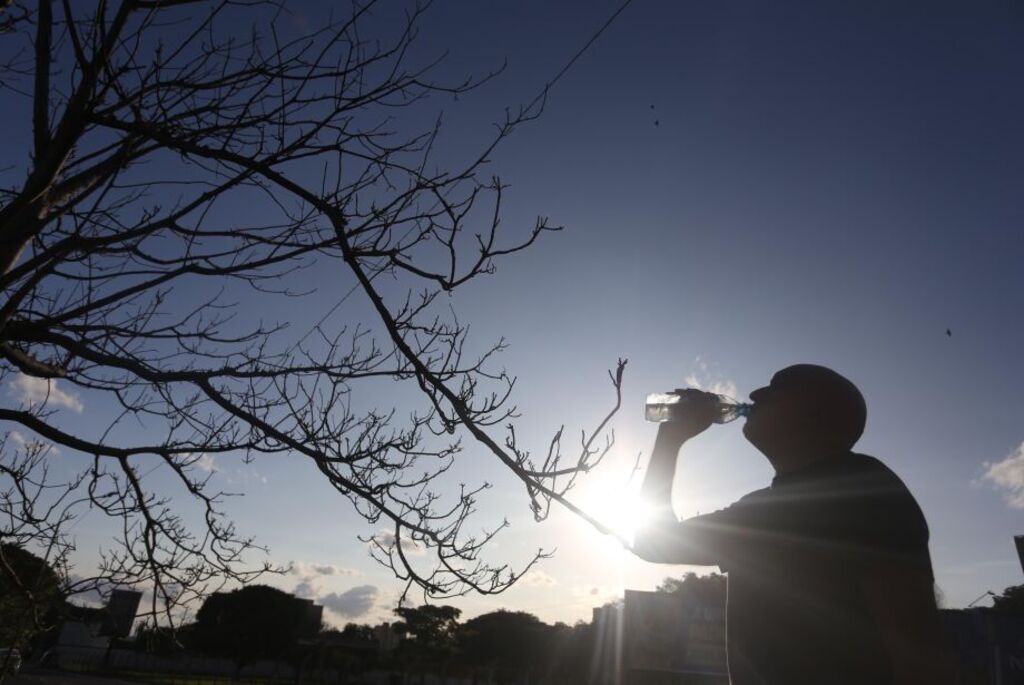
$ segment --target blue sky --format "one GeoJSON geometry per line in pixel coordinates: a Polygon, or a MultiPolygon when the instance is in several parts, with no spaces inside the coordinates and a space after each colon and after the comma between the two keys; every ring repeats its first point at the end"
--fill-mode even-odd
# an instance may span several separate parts
{"type": "MultiPolygon", "coordinates": [[[[572,434],[602,416],[611,397],[605,373],[619,356],[629,358],[623,408],[615,423],[617,444],[604,466],[585,480],[575,498],[598,516],[612,517],[637,454],[649,450],[656,428],[642,421],[643,396],[689,382],[750,392],[788,363],[811,362],[831,366],[857,383],[868,400],[868,428],[858,448],[890,464],[916,495],[929,522],[936,579],[948,606],[963,606],[984,592],[1023,582],[1011,535],[1024,533],[1024,405],[1020,351],[1024,346],[1024,193],[1024,87],[1024,11],[1012,3],[760,3],[664,3],[636,0],[552,91],[543,117],[520,130],[494,155],[493,171],[509,184],[504,225],[529,229],[538,213],[566,227],[451,299],[480,346],[504,336],[511,345],[501,363],[518,376],[519,438],[539,450],[563,422],[572,434]]],[[[368,530],[306,463],[280,457],[245,466],[223,459],[208,464],[223,483],[247,493],[229,507],[243,530],[256,534],[277,562],[299,561],[299,572],[271,581],[290,591],[297,587],[339,610],[326,614],[335,623],[386,619],[399,585],[372,562],[354,536],[368,530]]],[[[465,75],[509,62],[503,75],[446,108],[442,154],[455,160],[479,147],[506,107],[528,102],[619,5],[608,1],[482,3],[436,2],[422,28],[424,51],[449,50],[443,69],[465,75]]],[[[589,618],[590,608],[628,589],[650,589],[663,577],[686,569],[640,563],[566,513],[556,512],[542,525],[531,522],[522,488],[483,451],[470,449],[460,475],[495,483],[480,509],[481,524],[509,517],[514,527],[500,537],[491,555],[515,563],[540,546],[559,553],[506,595],[451,601],[470,615],[500,607],[528,610],[549,621],[589,618]]],[[[734,424],[715,428],[684,448],[676,491],[680,514],[722,507],[771,479],[771,471],[734,424]]],[[[105,532],[91,516],[78,525],[84,564],[105,532]]],[[[88,397],[63,410],[69,424],[88,420],[88,397]]],[[[315,23],[319,3],[296,4],[297,16],[315,23]]],[[[342,311],[359,312],[366,304],[352,301],[342,311]]]]}

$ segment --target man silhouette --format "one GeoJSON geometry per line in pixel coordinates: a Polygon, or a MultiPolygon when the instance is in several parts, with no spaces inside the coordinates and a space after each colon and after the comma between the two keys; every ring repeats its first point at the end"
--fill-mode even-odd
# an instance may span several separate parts
{"type": "Polygon", "coordinates": [[[730,679],[733,685],[871,684],[946,683],[953,679],[935,601],[927,525],[919,507],[901,480],[876,458],[851,452],[863,430],[867,411],[862,395],[850,381],[828,368],[803,363],[777,372],[768,386],[750,393],[752,405],[743,434],[770,462],[776,473],[770,486],[747,495],[723,510],[679,521],[672,514],[671,489],[678,450],[688,440],[711,426],[716,396],[688,389],[684,410],[660,426],[642,492],[656,512],[651,522],[637,533],[633,552],[651,562],[718,566],[728,574],[727,638],[730,679]]]}

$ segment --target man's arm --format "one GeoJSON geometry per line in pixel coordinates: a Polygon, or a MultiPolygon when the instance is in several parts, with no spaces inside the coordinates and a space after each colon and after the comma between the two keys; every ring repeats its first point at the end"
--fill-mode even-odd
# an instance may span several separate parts
{"type": "Polygon", "coordinates": [[[649,562],[701,565],[714,565],[718,562],[706,537],[714,532],[714,526],[708,517],[696,517],[680,523],[672,508],[672,487],[679,450],[686,441],[704,431],[711,425],[717,398],[709,393],[687,389],[684,409],[673,420],[660,424],[654,447],[641,490],[641,498],[651,511],[650,520],[636,531],[632,552],[649,562]]]}

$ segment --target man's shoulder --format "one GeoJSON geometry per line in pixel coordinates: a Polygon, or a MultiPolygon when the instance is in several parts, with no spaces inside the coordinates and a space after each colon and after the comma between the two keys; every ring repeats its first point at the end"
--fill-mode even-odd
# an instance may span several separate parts
{"type": "Polygon", "coordinates": [[[897,538],[904,544],[910,539],[927,540],[929,536],[927,523],[916,499],[899,476],[878,459],[867,455],[852,454],[851,480],[846,488],[850,503],[856,507],[857,518],[861,527],[868,529],[874,528],[884,532],[884,536],[897,538]]]}
{"type": "Polygon", "coordinates": [[[699,514],[684,521],[689,524],[719,526],[744,526],[750,524],[752,516],[755,520],[763,506],[771,506],[775,494],[770,486],[746,494],[725,507],[709,513],[699,514]]]}
{"type": "Polygon", "coordinates": [[[901,478],[879,459],[869,455],[849,452],[837,458],[822,462],[811,469],[783,482],[775,496],[782,506],[815,511],[815,517],[827,521],[850,519],[860,526],[871,520],[884,527],[905,524],[915,527],[923,527],[923,516],[915,499],[901,478]]]}
{"type": "Polygon", "coordinates": [[[873,456],[861,453],[853,452],[849,452],[846,462],[854,468],[867,472],[882,474],[898,479],[898,477],[884,462],[873,456]]]}
{"type": "Polygon", "coordinates": [[[844,460],[842,474],[852,479],[866,496],[892,496],[913,498],[905,483],[895,472],[879,459],[869,455],[857,453],[850,453],[848,457],[844,460]]]}
{"type": "Polygon", "coordinates": [[[767,487],[752,491],[744,495],[734,502],[730,507],[742,506],[747,505],[754,504],[768,500],[774,497],[775,492],[772,487],[767,487]]]}
{"type": "Polygon", "coordinates": [[[891,514],[920,516],[920,510],[915,499],[901,478],[881,460],[869,455],[851,452],[836,460],[827,462],[783,480],[777,478],[771,486],[753,491],[743,496],[720,513],[731,516],[758,516],[767,510],[812,508],[828,518],[848,513],[858,518],[866,512],[887,512],[891,514]]]}

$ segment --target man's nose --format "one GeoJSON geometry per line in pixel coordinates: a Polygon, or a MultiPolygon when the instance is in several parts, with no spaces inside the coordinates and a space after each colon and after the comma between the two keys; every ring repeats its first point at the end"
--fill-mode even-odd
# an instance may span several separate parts
{"type": "Polygon", "coordinates": [[[755,390],[750,393],[749,397],[751,401],[756,403],[764,396],[766,389],[762,387],[755,390]]]}

